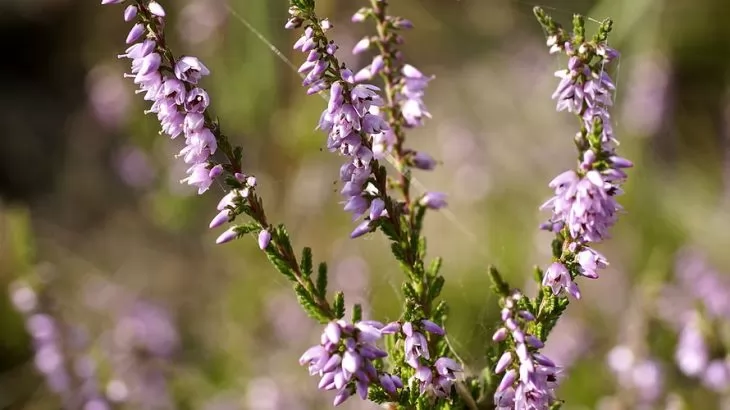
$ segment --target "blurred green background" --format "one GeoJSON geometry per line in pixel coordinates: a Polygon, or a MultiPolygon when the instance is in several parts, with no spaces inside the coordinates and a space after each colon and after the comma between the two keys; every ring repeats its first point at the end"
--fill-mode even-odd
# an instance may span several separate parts
{"type": "MultiPolygon", "coordinates": [[[[566,370],[559,396],[567,401],[566,409],[666,408],[681,401],[689,409],[720,408],[724,395],[709,393],[671,368],[676,335],[656,318],[653,300],[661,284],[674,278],[676,253],[687,245],[701,250],[720,272],[730,272],[730,29],[728,0],[548,0],[538,3],[509,0],[393,0],[392,13],[412,19],[417,29],[406,33],[405,55],[419,70],[436,76],[425,98],[434,118],[409,135],[409,146],[427,151],[443,163],[435,172],[417,174],[417,186],[449,193],[450,208],[426,219],[430,256],[444,256],[450,340],[473,375],[480,371],[498,312],[485,272],[488,264],[496,264],[514,285],[529,288],[532,266],[548,264],[550,235],[536,228],[548,216],[537,209],[551,194],[546,183],[573,164],[575,123],[568,113],[556,113],[550,95],[558,82],[553,75],[565,62],[548,54],[541,29],[532,16],[532,6],[541,5],[559,21],[569,23],[573,12],[598,20],[612,16],[615,30],[609,42],[623,53],[610,70],[618,86],[613,116],[623,155],[635,161],[621,201],[627,211],[614,230],[613,239],[599,247],[612,264],[598,281],[580,281],[584,299],[572,305],[546,348],[566,370]],[[665,362],[664,390],[670,397],[643,408],[605,366],[607,352],[617,344],[631,344],[665,362]]],[[[215,186],[201,198],[180,182],[185,170],[173,156],[182,142],[159,136],[155,118],[141,114],[147,107],[124,77],[128,61],[118,60],[129,25],[121,19],[122,8],[69,0],[0,0],[0,32],[5,40],[0,108],[0,286],[10,290],[0,295],[0,409],[58,409],[60,404],[33,367],[33,348],[22,317],[12,307],[8,297],[22,279],[31,284],[53,316],[86,334],[83,354],[98,363],[98,391],[112,392],[123,378],[108,354],[109,338],[116,340],[119,322],[136,305],[152,304],[168,313],[176,334],[168,340],[172,353],[145,370],[166,381],[153,395],[170,399],[146,405],[131,398],[115,408],[244,409],[314,409],[330,407],[331,395],[316,391],[316,381],[296,364],[300,354],[319,339],[320,329],[300,312],[285,279],[277,275],[251,239],[216,247],[217,233],[206,229],[223,189],[215,186]]],[[[338,203],[337,174],[341,159],[324,149],[325,136],[314,128],[325,102],[316,96],[306,96],[289,61],[296,65],[304,58],[290,49],[298,34],[282,29],[287,16],[286,0],[180,0],[166,2],[168,39],[175,53],[199,56],[213,72],[203,82],[226,134],[244,147],[244,168],[258,177],[259,189],[272,219],[287,224],[297,247],[312,246],[317,260],[326,260],[332,268],[331,288],[344,290],[349,303],[363,302],[367,317],[383,320],[398,318],[401,274],[380,234],[350,241],[351,220],[338,203]],[[246,20],[282,54],[282,59],[241,21],[246,20]]],[[[348,52],[371,27],[348,22],[361,1],[318,0],[319,15],[330,17],[346,63],[358,69],[369,61],[348,52]]],[[[343,407],[371,409],[377,406],[352,400],[343,407]]],[[[151,361],[137,356],[121,360],[124,366],[151,361]]]]}

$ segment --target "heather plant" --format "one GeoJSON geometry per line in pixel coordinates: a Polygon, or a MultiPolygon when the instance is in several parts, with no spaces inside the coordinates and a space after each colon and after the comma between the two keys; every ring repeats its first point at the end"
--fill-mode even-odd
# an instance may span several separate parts
{"type": "Polygon", "coordinates": [[[431,115],[423,100],[432,77],[406,62],[405,35],[415,25],[405,18],[390,15],[387,0],[373,0],[353,14],[352,22],[373,25],[373,32],[356,43],[351,54],[369,53],[373,58],[364,68],[345,65],[340,47],[331,39],[332,23],[316,13],[314,0],[291,0],[285,28],[302,33],[292,47],[303,53],[299,71],[306,94],[324,96],[322,116],[311,121],[326,135],[326,148],[344,159],[339,171],[343,209],[353,218],[352,239],[382,233],[388,238],[393,258],[403,272],[401,313],[397,321],[385,322],[363,317],[363,309],[356,303],[346,312],[345,294],[328,290],[328,264],[315,262],[311,248],[296,250],[284,225],[271,222],[257,187],[257,179],[244,165],[244,148],[233,146],[210,109],[212,98],[202,86],[210,71],[197,57],[173,53],[165,39],[166,10],[157,1],[102,0],[102,4],[124,4],[123,18],[132,24],[123,58],[132,61],[128,76],[151,107],[145,112],[158,118],[162,135],[185,142],[177,157],[187,165],[187,176],[182,181],[204,194],[216,181],[226,188],[209,225],[211,229],[225,228],[216,241],[219,245],[252,235],[275,269],[290,281],[301,308],[323,327],[320,339],[304,352],[299,361],[318,381],[319,390],[334,390],[334,406],[356,396],[393,408],[540,409],[558,408],[562,403],[555,393],[561,369],[540,351],[571,298],[580,299],[579,278],[596,279],[609,262],[592,246],[606,239],[622,208],[616,200],[631,162],[619,156],[610,114],[615,86],[607,71],[619,54],[607,44],[612,22],[605,19],[591,38],[586,32],[584,17],[576,15],[568,31],[537,7],[534,14],[546,33],[549,52],[567,57],[567,68],[556,72],[559,82],[552,98],[557,100],[557,110],[575,114],[578,130],[573,139],[577,151],[575,167],[559,175],[548,184],[555,194],[541,208],[552,212],[541,228],[553,233],[552,258],[545,269],[536,268],[533,276],[540,288],[533,297],[507,283],[495,267],[486,268],[500,301],[501,322],[484,346],[488,367],[472,375],[449,343],[445,327],[449,307],[440,296],[445,284],[441,258],[427,259],[423,228],[426,214],[439,209],[448,212],[446,194],[438,191],[416,192],[413,186],[419,172],[436,170],[438,163],[430,154],[408,147],[408,131],[426,125],[431,115]]]}

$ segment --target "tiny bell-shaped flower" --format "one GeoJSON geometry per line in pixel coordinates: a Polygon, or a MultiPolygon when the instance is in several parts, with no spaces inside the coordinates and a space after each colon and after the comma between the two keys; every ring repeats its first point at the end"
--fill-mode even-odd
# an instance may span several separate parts
{"type": "Polygon", "coordinates": [[[175,65],[174,71],[176,77],[181,80],[193,84],[197,84],[201,77],[211,74],[209,70],[198,58],[190,56],[183,56],[175,65]]]}
{"type": "Polygon", "coordinates": [[[429,155],[423,152],[417,152],[412,159],[413,164],[416,168],[424,170],[433,170],[436,165],[436,161],[429,155]]]}
{"type": "Polygon", "coordinates": [[[137,15],[138,9],[136,5],[130,5],[125,8],[124,13],[124,19],[127,23],[128,22],[132,21],[137,15]]]}
{"type": "Polygon", "coordinates": [[[446,198],[446,194],[438,192],[428,192],[420,199],[419,203],[424,206],[431,209],[437,210],[447,206],[446,198]]]}
{"type": "Polygon", "coordinates": [[[503,342],[501,341],[507,340],[506,339],[508,335],[508,331],[505,327],[501,327],[493,334],[492,339],[493,341],[498,342],[503,342]]]}
{"type": "Polygon", "coordinates": [[[152,1],[148,4],[148,8],[150,12],[150,13],[158,17],[165,17],[166,14],[163,7],[158,3],[156,1],[152,1]]]}
{"type": "Polygon", "coordinates": [[[365,51],[370,47],[371,41],[369,37],[366,37],[362,39],[353,47],[352,53],[356,55],[361,53],[365,51]]]}
{"type": "Polygon", "coordinates": [[[555,262],[545,271],[542,284],[551,288],[554,294],[556,295],[560,293],[563,288],[571,295],[577,299],[580,299],[580,293],[578,287],[573,281],[567,268],[561,262],[555,262]]]}
{"type": "Polygon", "coordinates": [[[236,227],[235,226],[230,228],[220,235],[216,240],[216,244],[223,244],[231,241],[237,238],[238,234],[236,231],[236,227]]]}
{"type": "Polygon", "coordinates": [[[430,333],[442,336],[446,333],[444,329],[439,326],[435,323],[431,321],[427,320],[423,320],[422,319],[421,324],[423,327],[423,329],[430,333]]]}
{"type": "Polygon", "coordinates": [[[261,230],[258,236],[258,244],[261,250],[265,250],[268,246],[271,240],[271,234],[268,229],[265,229],[261,230]]]}
{"type": "Polygon", "coordinates": [[[496,365],[494,371],[497,375],[501,373],[511,364],[513,360],[513,356],[511,352],[507,351],[501,356],[496,365]]]}
{"type": "Polygon", "coordinates": [[[130,44],[136,41],[144,34],[145,30],[144,26],[140,23],[138,23],[133,26],[128,35],[126,39],[126,44],[130,44]]]}

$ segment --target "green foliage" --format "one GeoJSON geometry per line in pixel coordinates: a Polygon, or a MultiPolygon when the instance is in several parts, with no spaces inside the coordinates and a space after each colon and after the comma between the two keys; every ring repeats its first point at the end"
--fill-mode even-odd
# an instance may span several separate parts
{"type": "Polygon", "coordinates": [[[327,263],[323,262],[319,264],[318,271],[315,288],[316,291],[321,298],[326,298],[328,281],[327,274],[327,263]]]}
{"type": "Polygon", "coordinates": [[[302,252],[302,255],[300,259],[300,270],[304,277],[309,277],[313,272],[312,251],[310,247],[305,247],[302,252]]]}
{"type": "Polygon", "coordinates": [[[315,1],[313,0],[289,0],[291,1],[291,5],[299,9],[304,12],[313,12],[315,7],[315,1]]]}
{"type": "Polygon", "coordinates": [[[362,320],[362,306],[359,304],[355,304],[353,305],[352,314],[352,322],[354,323],[358,322],[362,320]]]}
{"type": "Polygon", "coordinates": [[[488,273],[492,284],[492,288],[493,292],[499,296],[504,297],[509,296],[510,292],[510,287],[507,283],[502,277],[496,267],[490,266],[488,269],[488,273]]]}
{"type": "Polygon", "coordinates": [[[312,318],[322,324],[329,322],[329,318],[327,314],[317,303],[309,292],[304,287],[299,284],[294,284],[294,290],[299,303],[305,312],[312,318]]]}
{"type": "Polygon", "coordinates": [[[236,233],[239,238],[244,235],[251,233],[259,232],[261,228],[259,224],[255,222],[251,222],[241,225],[239,225],[234,228],[236,233]]]}
{"type": "Polygon", "coordinates": [[[344,295],[342,291],[338,291],[335,296],[333,303],[333,308],[335,317],[339,319],[343,318],[345,314],[345,304],[344,295]]]}
{"type": "Polygon", "coordinates": [[[439,276],[432,281],[428,293],[428,297],[432,299],[436,299],[441,293],[442,290],[445,283],[445,279],[443,277],[439,276]]]}
{"type": "Polygon", "coordinates": [[[295,282],[297,281],[295,273],[287,261],[281,256],[276,248],[272,246],[268,246],[265,250],[267,256],[272,265],[282,274],[286,277],[291,281],[295,282]]]}

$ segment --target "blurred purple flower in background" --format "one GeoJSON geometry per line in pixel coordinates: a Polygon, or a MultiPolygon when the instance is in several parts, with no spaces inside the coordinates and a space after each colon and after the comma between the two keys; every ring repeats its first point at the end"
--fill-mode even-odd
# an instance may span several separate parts
{"type": "Polygon", "coordinates": [[[134,300],[127,305],[118,308],[116,322],[107,339],[106,352],[112,365],[113,378],[107,385],[107,394],[114,397],[118,401],[124,401],[142,408],[167,409],[175,408],[167,386],[166,366],[178,351],[180,342],[176,327],[170,314],[160,306],[141,300],[134,300]]]}
{"type": "Polygon", "coordinates": [[[90,107],[98,121],[104,126],[111,129],[117,129],[121,127],[126,119],[131,103],[131,97],[123,80],[119,77],[115,68],[105,65],[98,65],[88,72],[86,82],[86,86],[90,107]]]}
{"type": "Polygon", "coordinates": [[[656,402],[662,395],[664,391],[664,377],[662,367],[659,361],[649,358],[641,358],[629,347],[624,345],[620,345],[613,348],[609,353],[607,357],[607,363],[609,367],[614,373],[620,386],[635,393],[641,404],[650,404],[656,402]]]}
{"type": "Polygon", "coordinates": [[[696,249],[688,247],[678,251],[675,267],[675,282],[665,285],[657,302],[657,310],[661,318],[678,331],[678,338],[674,356],[675,362],[680,371],[687,376],[698,379],[706,388],[719,392],[726,392],[730,387],[730,365],[724,332],[730,313],[730,279],[715,270],[708,262],[705,255],[696,249]]]}
{"type": "Polygon", "coordinates": [[[156,175],[155,169],[151,163],[147,154],[139,148],[132,146],[128,146],[120,149],[116,154],[114,162],[118,174],[122,180],[129,186],[135,188],[143,188],[147,187],[153,182],[156,175]]]}
{"type": "Polygon", "coordinates": [[[35,367],[44,378],[49,389],[60,397],[63,409],[92,409],[105,410],[109,408],[106,399],[100,390],[95,361],[89,353],[91,348],[89,338],[84,329],[77,325],[66,323],[40,303],[38,293],[25,281],[15,281],[10,286],[10,298],[18,312],[25,318],[26,330],[31,337],[35,354],[34,361],[35,367]]]}
{"type": "Polygon", "coordinates": [[[177,22],[178,36],[190,45],[196,45],[207,42],[219,31],[223,28],[228,14],[226,9],[227,0],[188,0],[186,5],[180,10],[177,22]]]}

